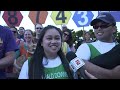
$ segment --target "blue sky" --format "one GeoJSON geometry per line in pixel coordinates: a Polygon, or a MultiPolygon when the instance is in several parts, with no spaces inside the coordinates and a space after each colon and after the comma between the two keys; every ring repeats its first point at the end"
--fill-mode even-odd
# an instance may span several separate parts
{"type": "MultiPolygon", "coordinates": [[[[33,24],[28,16],[29,15],[29,11],[21,11],[22,14],[24,18],[23,18],[21,23],[19,27],[21,26],[25,28],[26,29],[32,29],[30,30],[34,31],[34,24],[33,24]]],[[[77,26],[73,20],[72,18],[75,12],[76,11],[70,11],[72,14],[70,19],[69,20],[68,24],[66,26],[71,29],[74,29],[76,31],[83,29],[83,28],[83,27],[78,27],[77,26]]],[[[48,24],[54,25],[60,28],[61,28],[61,25],[56,25],[50,16],[52,12],[53,11],[48,11],[48,15],[44,24],[42,25],[45,26],[50,25],[48,24]]],[[[3,25],[7,25],[5,21],[3,20],[2,16],[4,12],[5,11],[1,11],[0,20],[0,24],[3,25]]],[[[94,15],[93,19],[96,18],[97,14],[98,16],[98,11],[92,11],[92,12],[94,15]]],[[[86,26],[88,27],[84,27],[84,29],[84,30],[88,30],[87,31],[90,29],[92,29],[92,27],[90,26],[86,26]]],[[[117,27],[120,32],[120,22],[117,22],[117,27]]]]}

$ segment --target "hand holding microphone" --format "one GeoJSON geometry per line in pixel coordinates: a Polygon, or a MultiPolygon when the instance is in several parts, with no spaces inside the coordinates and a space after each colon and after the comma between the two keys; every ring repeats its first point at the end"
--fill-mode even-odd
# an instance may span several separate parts
{"type": "Polygon", "coordinates": [[[73,71],[74,73],[79,72],[80,72],[80,77],[78,78],[89,79],[85,73],[84,65],[85,65],[84,61],[82,59],[78,58],[74,52],[71,51],[67,53],[66,56],[66,57],[70,63],[69,62],[70,67],[73,71]]]}

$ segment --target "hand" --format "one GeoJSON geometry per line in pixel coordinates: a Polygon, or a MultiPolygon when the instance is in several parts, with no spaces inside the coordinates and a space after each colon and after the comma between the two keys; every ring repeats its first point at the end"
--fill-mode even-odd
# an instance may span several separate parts
{"type": "Polygon", "coordinates": [[[86,71],[88,70],[85,70],[85,74],[91,79],[97,79],[97,78],[88,72],[86,71]]]}

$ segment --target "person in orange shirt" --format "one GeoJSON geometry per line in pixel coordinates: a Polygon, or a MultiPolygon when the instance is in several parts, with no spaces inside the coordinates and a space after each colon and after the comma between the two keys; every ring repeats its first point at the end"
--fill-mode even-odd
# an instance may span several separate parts
{"type": "Polygon", "coordinates": [[[16,53],[19,53],[19,57],[16,59],[14,64],[16,68],[18,71],[19,74],[19,70],[20,71],[23,64],[26,60],[32,56],[34,52],[36,47],[34,43],[33,42],[33,33],[30,29],[26,29],[28,30],[25,30],[24,36],[25,42],[21,42],[20,44],[20,48],[18,52],[16,53]]]}

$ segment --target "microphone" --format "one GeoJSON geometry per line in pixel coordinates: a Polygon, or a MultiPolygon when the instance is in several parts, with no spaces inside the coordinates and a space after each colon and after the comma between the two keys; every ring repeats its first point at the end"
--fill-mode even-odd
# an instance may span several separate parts
{"type": "Polygon", "coordinates": [[[80,72],[80,77],[78,74],[78,78],[83,79],[89,79],[87,75],[85,74],[85,70],[84,66],[85,64],[83,60],[77,57],[75,53],[71,51],[67,53],[66,56],[67,60],[70,62],[69,65],[71,69],[72,69],[75,74],[77,71],[80,72]]]}

